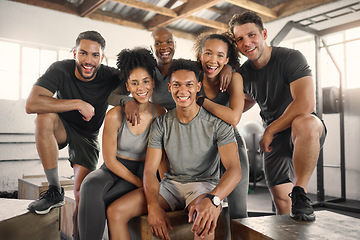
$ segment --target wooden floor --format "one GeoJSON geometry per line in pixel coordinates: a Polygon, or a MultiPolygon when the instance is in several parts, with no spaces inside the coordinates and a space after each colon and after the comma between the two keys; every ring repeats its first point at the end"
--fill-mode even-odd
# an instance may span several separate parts
{"type": "Polygon", "coordinates": [[[260,240],[264,239],[269,240],[288,240],[292,239],[297,240],[323,240],[327,239],[336,240],[360,240],[360,219],[355,218],[332,212],[324,210],[322,211],[316,211],[316,220],[312,222],[298,221],[291,219],[289,215],[257,217],[234,220],[231,222],[232,236],[232,240],[260,240]]]}

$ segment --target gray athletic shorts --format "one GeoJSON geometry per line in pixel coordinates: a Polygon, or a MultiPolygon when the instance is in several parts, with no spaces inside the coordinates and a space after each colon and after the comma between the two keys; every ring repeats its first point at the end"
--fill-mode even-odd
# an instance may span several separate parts
{"type": "MultiPolygon", "coordinates": [[[[285,183],[294,182],[294,169],[292,157],[293,153],[293,144],[291,138],[291,127],[285,130],[276,134],[271,144],[273,148],[271,152],[267,153],[264,153],[264,164],[265,176],[267,184],[269,188],[285,183]]],[[[327,132],[326,127],[322,120],[323,125],[323,129],[322,134],[320,138],[320,145],[322,149],[326,136],[327,132]]]]}
{"type": "Polygon", "coordinates": [[[69,160],[71,165],[76,164],[80,165],[90,170],[95,170],[98,162],[100,147],[97,136],[94,138],[88,138],[81,135],[74,129],[68,125],[66,121],[59,116],[62,122],[66,132],[67,136],[66,142],[58,146],[60,150],[68,145],[69,160]]]}
{"type": "Polygon", "coordinates": [[[202,194],[211,192],[216,186],[214,184],[207,182],[199,182],[181,183],[174,180],[169,179],[165,178],[160,182],[160,187],[159,191],[160,195],[164,198],[169,205],[172,211],[183,209],[187,208],[190,203],[200,195],[202,194]]]}

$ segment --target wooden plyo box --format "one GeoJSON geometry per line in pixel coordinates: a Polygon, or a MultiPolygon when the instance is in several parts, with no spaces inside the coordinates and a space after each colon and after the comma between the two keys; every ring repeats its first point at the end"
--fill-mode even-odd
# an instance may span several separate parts
{"type": "Polygon", "coordinates": [[[0,198],[0,240],[39,240],[60,239],[60,227],[59,223],[60,213],[58,208],[52,209],[49,213],[45,215],[41,215],[30,213],[27,209],[28,204],[33,201],[28,200],[8,199],[4,199],[0,198]]]}
{"type": "Polygon", "coordinates": [[[317,240],[324,240],[328,239],[335,240],[358,240],[360,235],[360,219],[354,218],[324,210],[322,211],[316,211],[316,221],[300,221],[294,220],[288,215],[274,216],[256,217],[232,220],[231,223],[231,232],[232,240],[287,240],[291,239],[302,240],[308,240],[312,239],[317,240]]]}
{"type": "MultiPolygon", "coordinates": [[[[169,230],[170,240],[182,240],[193,239],[193,234],[191,231],[192,223],[188,223],[188,214],[183,211],[176,211],[172,212],[166,212],[169,218],[173,229],[169,230]]],[[[131,238],[133,240],[144,240],[142,239],[151,240],[156,240],[160,239],[154,236],[153,236],[151,232],[150,225],[148,224],[147,215],[133,218],[129,223],[129,227],[131,238]]],[[[215,233],[215,239],[224,240],[230,240],[230,221],[227,208],[224,208],[221,213],[218,220],[217,227],[215,233]]]]}
{"type": "MultiPolygon", "coordinates": [[[[26,199],[35,200],[39,198],[40,193],[48,189],[48,183],[46,177],[43,175],[33,175],[31,176],[23,176],[23,178],[22,179],[18,179],[18,198],[21,199],[26,199]]],[[[59,178],[61,186],[66,190],[71,190],[73,189],[74,181],[73,179],[63,178],[65,177],[61,177],[59,178]]]]}
{"type": "MultiPolygon", "coordinates": [[[[61,234],[63,238],[71,240],[72,239],[73,223],[72,217],[75,204],[73,189],[74,180],[65,178],[60,176],[60,183],[63,188],[65,192],[65,206],[61,207],[61,224],[60,222],[61,230],[61,234]]],[[[46,177],[43,175],[34,175],[30,176],[25,176],[21,179],[18,180],[18,199],[28,199],[35,200],[39,198],[40,193],[48,189],[48,183],[46,177]]]]}
{"type": "Polygon", "coordinates": [[[71,190],[67,190],[69,191],[65,191],[65,204],[61,209],[61,235],[63,239],[72,240],[73,228],[73,217],[72,219],[74,209],[75,207],[75,201],[74,192],[71,190]]]}

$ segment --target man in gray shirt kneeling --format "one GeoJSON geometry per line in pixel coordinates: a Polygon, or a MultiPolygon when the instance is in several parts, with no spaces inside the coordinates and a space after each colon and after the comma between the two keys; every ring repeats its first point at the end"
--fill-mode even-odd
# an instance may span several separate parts
{"type": "Polygon", "coordinates": [[[148,212],[148,221],[152,229],[152,233],[162,239],[169,239],[168,228],[172,228],[165,211],[187,209],[189,213],[189,222],[193,222],[192,230],[194,234],[194,239],[214,239],[217,220],[222,208],[221,203],[223,199],[229,195],[241,179],[241,170],[233,128],[228,124],[208,112],[196,103],[196,95],[202,86],[199,80],[199,70],[195,62],[188,60],[181,59],[174,61],[169,70],[170,80],[169,89],[176,104],[176,108],[157,118],[153,124],[149,138],[148,148],[146,156],[143,182],[146,201],[140,189],[126,195],[110,205],[107,211],[108,215],[110,234],[124,236],[128,235],[127,230],[124,223],[134,217],[148,212]],[[159,184],[156,173],[165,154],[168,160],[168,170],[159,184]],[[227,170],[220,179],[220,160],[227,170]],[[139,209],[139,204],[144,206],[139,209]]]}

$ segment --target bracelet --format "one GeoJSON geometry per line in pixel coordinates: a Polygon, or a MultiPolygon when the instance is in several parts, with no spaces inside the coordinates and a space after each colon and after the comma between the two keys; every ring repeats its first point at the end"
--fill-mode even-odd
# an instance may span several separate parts
{"type": "Polygon", "coordinates": [[[196,102],[199,106],[202,106],[204,102],[205,98],[204,96],[200,96],[196,102]]]}

